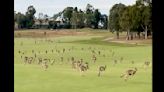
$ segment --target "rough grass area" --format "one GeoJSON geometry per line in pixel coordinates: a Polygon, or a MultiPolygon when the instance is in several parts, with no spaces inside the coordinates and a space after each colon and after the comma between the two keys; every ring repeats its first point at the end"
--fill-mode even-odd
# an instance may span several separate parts
{"type": "Polygon", "coordinates": [[[142,45],[136,45],[132,44],[109,42],[103,40],[114,36],[112,33],[105,31],[98,32],[98,30],[94,31],[90,31],[84,30],[78,30],[78,32],[84,31],[78,35],[75,30],[71,31],[76,34],[70,36],[68,31],[67,34],[63,34],[60,30],[58,34],[54,33],[48,33],[52,36],[47,37],[41,36],[35,36],[45,31],[35,31],[28,32],[27,30],[23,32],[18,30],[15,34],[25,34],[20,37],[15,37],[14,46],[14,91],[17,92],[152,92],[152,44],[142,45]],[[54,65],[49,65],[47,72],[43,70],[40,65],[36,64],[37,60],[33,63],[24,65],[23,60],[21,57],[22,54],[19,54],[18,51],[23,51],[25,54],[22,56],[34,56],[31,50],[34,50],[38,57],[46,58],[55,59],[54,65]],[[71,62],[67,59],[73,56],[77,60],[82,58],[84,61],[89,63],[89,69],[82,77],[79,71],[72,69],[71,62]],[[137,67],[138,69],[137,73],[127,81],[126,82],[122,79],[120,77],[121,74],[131,67],[137,67]],[[97,77],[98,71],[98,65],[108,65],[106,70],[101,77],[97,77]],[[93,49],[96,53],[97,60],[94,64],[92,61],[92,51],[93,49]],[[150,66],[145,70],[143,67],[143,63],[147,60],[151,62],[150,66]],[[63,62],[59,61],[61,56],[65,57],[63,62]],[[65,53],[61,53],[64,47],[66,49],[65,53]],[[114,60],[118,60],[118,64],[114,64],[114,60]],[[122,56],[124,58],[122,62],[119,61],[122,56]],[[100,55],[98,55],[98,51],[102,51],[100,55]],[[56,50],[60,50],[60,53],[57,53],[56,50]],[[112,56],[112,52],[115,52],[114,56],[112,56]],[[48,53],[44,53],[47,49],[48,53]],[[134,64],[130,63],[134,60],[134,64]],[[50,51],[53,49],[53,53],[50,51]],[[30,36],[25,36],[28,34],[30,36]],[[40,54],[38,53],[40,50],[40,54]],[[32,33],[35,32],[36,34],[32,33]]]}

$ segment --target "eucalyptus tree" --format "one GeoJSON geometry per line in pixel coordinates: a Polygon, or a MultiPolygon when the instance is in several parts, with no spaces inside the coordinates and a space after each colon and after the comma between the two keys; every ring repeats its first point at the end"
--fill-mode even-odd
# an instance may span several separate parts
{"type": "Polygon", "coordinates": [[[111,31],[115,31],[116,33],[117,39],[119,39],[119,32],[121,31],[121,27],[119,23],[121,17],[124,11],[126,6],[124,4],[120,3],[118,4],[116,4],[110,9],[109,20],[110,27],[109,27],[111,31]]]}

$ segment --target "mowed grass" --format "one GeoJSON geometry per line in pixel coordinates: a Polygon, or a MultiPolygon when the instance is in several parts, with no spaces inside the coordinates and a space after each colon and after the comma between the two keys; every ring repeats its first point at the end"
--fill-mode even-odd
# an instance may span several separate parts
{"type": "MultiPolygon", "coordinates": [[[[47,38],[15,38],[15,45],[14,49],[15,49],[14,56],[15,62],[14,67],[15,65],[14,74],[14,84],[15,92],[152,92],[152,69],[151,65],[146,71],[142,66],[146,60],[152,62],[152,45],[138,46],[104,42],[102,41],[103,35],[102,31],[100,36],[97,31],[91,35],[75,36],[71,36],[51,37],[46,39],[51,39],[54,43],[46,42],[45,39],[47,38]],[[24,51],[26,56],[35,56],[31,53],[33,49],[36,53],[38,57],[55,59],[56,61],[53,66],[49,65],[48,71],[44,71],[41,66],[36,64],[37,63],[24,65],[23,60],[18,52],[19,50],[24,51]],[[67,60],[69,58],[73,56],[77,60],[82,58],[85,62],[89,62],[89,70],[83,75],[85,76],[80,76],[80,72],[76,70],[72,69],[71,62],[67,60]],[[120,78],[120,75],[126,70],[131,67],[137,67],[138,70],[135,76],[130,78],[127,82],[120,78]],[[100,65],[108,65],[106,70],[101,77],[97,77],[98,71],[97,67],[100,65]],[[96,53],[101,50],[101,55],[96,54],[97,60],[95,64],[92,61],[92,54],[90,50],[95,50],[96,53]],[[61,63],[60,58],[61,56],[65,57],[63,63],[61,63]],[[115,66],[113,61],[118,59],[118,62],[115,66]],[[124,58],[122,62],[123,63],[119,62],[121,56],[124,58]],[[65,53],[61,53],[63,48],[66,49],[65,53]],[[112,57],[113,50],[115,53],[114,57],[112,57]],[[49,54],[45,54],[45,50],[47,50],[49,54]],[[60,50],[60,53],[57,53],[56,50],[60,50]],[[132,59],[134,62],[134,64],[131,63],[132,59]],[[38,54],[39,50],[42,53],[38,54]],[[21,42],[24,44],[21,46],[21,42]],[[91,49],[87,49],[91,46],[91,49]],[[51,51],[53,48],[53,54],[51,51]],[[83,48],[85,50],[80,50],[83,48]],[[37,44],[34,42],[37,41],[37,44]],[[70,51],[67,49],[71,49],[70,51]]],[[[104,36],[107,36],[106,32],[104,32],[104,36]]]]}

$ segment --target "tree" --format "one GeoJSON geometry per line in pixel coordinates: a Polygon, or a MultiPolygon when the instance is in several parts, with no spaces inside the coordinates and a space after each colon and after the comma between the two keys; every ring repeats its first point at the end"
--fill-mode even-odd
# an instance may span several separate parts
{"type": "Polygon", "coordinates": [[[77,12],[73,12],[72,14],[71,21],[72,28],[76,29],[77,27],[77,17],[78,13],[77,12]]]}
{"type": "Polygon", "coordinates": [[[36,12],[35,8],[31,5],[31,6],[28,7],[26,14],[30,14],[28,15],[34,16],[34,15],[36,12]]]}
{"type": "Polygon", "coordinates": [[[115,31],[118,39],[119,37],[119,32],[122,31],[127,31],[127,35],[126,39],[129,40],[131,37],[131,41],[133,38],[133,34],[137,32],[140,39],[140,32],[145,32],[145,39],[147,39],[148,33],[150,31],[152,31],[152,23],[151,18],[152,18],[151,14],[152,10],[152,0],[137,0],[135,4],[131,6],[127,6],[127,7],[124,5],[120,3],[121,4],[116,4],[111,8],[109,16],[109,22],[110,26],[108,27],[113,31],[111,32],[115,31]]]}
{"type": "Polygon", "coordinates": [[[73,11],[76,12],[78,12],[78,8],[76,6],[73,11]]]}
{"type": "Polygon", "coordinates": [[[131,40],[133,40],[133,32],[138,32],[139,37],[140,39],[140,30],[138,30],[140,26],[141,14],[140,10],[136,5],[132,5],[134,6],[129,7],[129,15],[131,26],[131,30],[130,28],[131,33],[130,31],[131,40]]]}
{"type": "Polygon", "coordinates": [[[77,22],[78,18],[78,8],[76,6],[73,10],[71,19],[70,19],[72,27],[73,28],[77,29],[77,24],[78,26],[77,22]]]}
{"type": "Polygon", "coordinates": [[[99,9],[95,9],[94,14],[94,25],[96,29],[98,28],[98,24],[100,20],[101,14],[98,10],[99,9]]]}
{"type": "Polygon", "coordinates": [[[106,29],[107,29],[108,21],[108,16],[104,14],[105,15],[101,15],[100,20],[100,21],[103,25],[103,28],[106,29]]]}
{"type": "Polygon", "coordinates": [[[148,34],[148,30],[152,30],[152,22],[151,18],[152,18],[151,14],[152,10],[152,0],[137,0],[136,3],[136,4],[140,9],[141,16],[140,20],[140,24],[141,26],[144,30],[145,34],[143,35],[145,35],[145,39],[147,39],[148,34]]]}
{"type": "Polygon", "coordinates": [[[129,40],[129,39],[133,40],[133,33],[136,32],[140,32],[140,30],[138,30],[140,26],[141,14],[138,7],[135,6],[137,5],[132,5],[134,6],[130,6],[126,7],[126,8],[121,17],[120,18],[119,23],[121,27],[121,29],[127,31],[127,35],[126,39],[129,40]]]}
{"type": "Polygon", "coordinates": [[[72,16],[73,8],[74,7],[68,7],[64,9],[63,14],[64,17],[67,18],[67,19],[69,23],[72,16]]]}
{"type": "Polygon", "coordinates": [[[92,27],[92,26],[94,23],[94,15],[92,14],[85,14],[84,17],[85,15],[85,20],[84,21],[85,27],[92,27]]]}
{"type": "Polygon", "coordinates": [[[85,13],[80,9],[79,9],[79,13],[85,13]]]}
{"type": "Polygon", "coordinates": [[[120,18],[119,24],[122,30],[127,31],[127,35],[126,40],[129,40],[130,38],[130,29],[132,28],[131,23],[131,21],[129,13],[130,6],[129,6],[127,7],[126,7],[121,17],[120,18]]]}
{"type": "Polygon", "coordinates": [[[141,8],[143,9],[142,16],[142,21],[141,19],[142,24],[141,25],[145,32],[145,39],[147,39],[147,34],[148,28],[151,28],[151,17],[150,8],[145,6],[146,7],[141,8]]]}
{"type": "Polygon", "coordinates": [[[18,22],[18,28],[25,28],[26,26],[26,16],[25,15],[20,13],[19,11],[16,15],[16,12],[14,18],[16,19],[14,19],[17,24],[18,22]]]}
{"type": "Polygon", "coordinates": [[[110,29],[113,31],[117,31],[116,32],[117,39],[119,39],[119,33],[121,30],[121,28],[119,22],[122,15],[124,11],[126,6],[124,4],[118,3],[120,4],[116,4],[111,8],[109,16],[110,29]]]}
{"type": "Polygon", "coordinates": [[[84,21],[85,17],[84,19],[84,13],[82,12],[77,12],[79,13],[75,12],[73,14],[72,12],[71,24],[73,28],[83,28],[84,26],[84,21]]]}
{"type": "Polygon", "coordinates": [[[94,9],[94,8],[91,4],[87,4],[86,9],[86,14],[90,14],[93,13],[94,9]]]}
{"type": "Polygon", "coordinates": [[[85,18],[84,23],[85,23],[85,27],[92,27],[92,29],[95,23],[94,22],[95,20],[94,15],[93,11],[94,13],[94,8],[91,4],[87,4],[86,9],[85,16],[84,14],[85,18]]]}
{"type": "Polygon", "coordinates": [[[16,17],[16,11],[14,11],[14,23],[16,20],[17,15],[16,17]]]}
{"type": "Polygon", "coordinates": [[[31,28],[34,23],[34,15],[36,12],[35,8],[33,6],[29,6],[28,8],[25,16],[26,16],[26,23],[27,21],[26,26],[27,28],[31,28]]]}

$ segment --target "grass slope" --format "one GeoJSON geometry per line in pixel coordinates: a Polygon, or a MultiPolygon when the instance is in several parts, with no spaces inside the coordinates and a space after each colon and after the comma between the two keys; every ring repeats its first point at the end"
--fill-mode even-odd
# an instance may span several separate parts
{"type": "Polygon", "coordinates": [[[142,66],[145,60],[152,61],[152,45],[141,46],[127,45],[123,44],[111,43],[107,43],[102,41],[103,37],[107,37],[105,32],[99,35],[96,33],[91,34],[93,35],[77,36],[66,36],[51,38],[47,38],[54,41],[53,43],[49,43],[41,40],[45,40],[45,38],[15,38],[15,45],[14,49],[15,49],[14,55],[15,59],[14,78],[15,82],[14,83],[15,92],[152,92],[152,68],[150,67],[145,71],[142,66]],[[25,51],[27,56],[34,56],[31,52],[33,49],[36,52],[41,51],[41,53],[36,55],[39,57],[43,57],[57,60],[53,66],[50,65],[47,71],[43,71],[42,67],[36,64],[24,65],[19,53],[18,54],[18,50],[25,51]],[[66,59],[73,56],[77,59],[83,58],[85,61],[89,62],[90,68],[82,77],[78,71],[71,68],[71,64],[66,59]],[[135,76],[131,78],[126,82],[120,78],[121,73],[130,67],[137,67],[138,70],[135,76]],[[106,64],[108,69],[104,72],[102,77],[97,77],[97,69],[98,65],[103,65],[101,64],[106,64]],[[88,50],[89,46],[97,52],[101,50],[101,55],[96,54],[97,60],[95,64],[91,60],[92,55],[91,50],[88,50]],[[115,59],[119,60],[120,57],[125,57],[122,63],[118,62],[118,64],[114,65],[113,60],[115,59]],[[59,54],[55,51],[56,49],[62,51],[63,48],[67,49],[65,53],[59,53],[59,54]],[[62,55],[64,57],[64,61],[62,64],[59,60],[62,55]],[[111,50],[115,52],[115,56],[113,58],[112,55],[111,50]],[[34,44],[36,39],[39,42],[36,44],[34,44]],[[69,51],[67,50],[73,47],[73,50],[69,51]],[[48,50],[48,54],[45,54],[45,50],[48,50]],[[131,64],[132,59],[136,63],[131,64]],[[22,47],[19,43],[23,42],[22,47]],[[53,49],[54,53],[49,52],[53,49]],[[107,56],[103,57],[103,55],[104,54],[107,56]],[[85,50],[81,50],[82,47],[85,50]]]}

